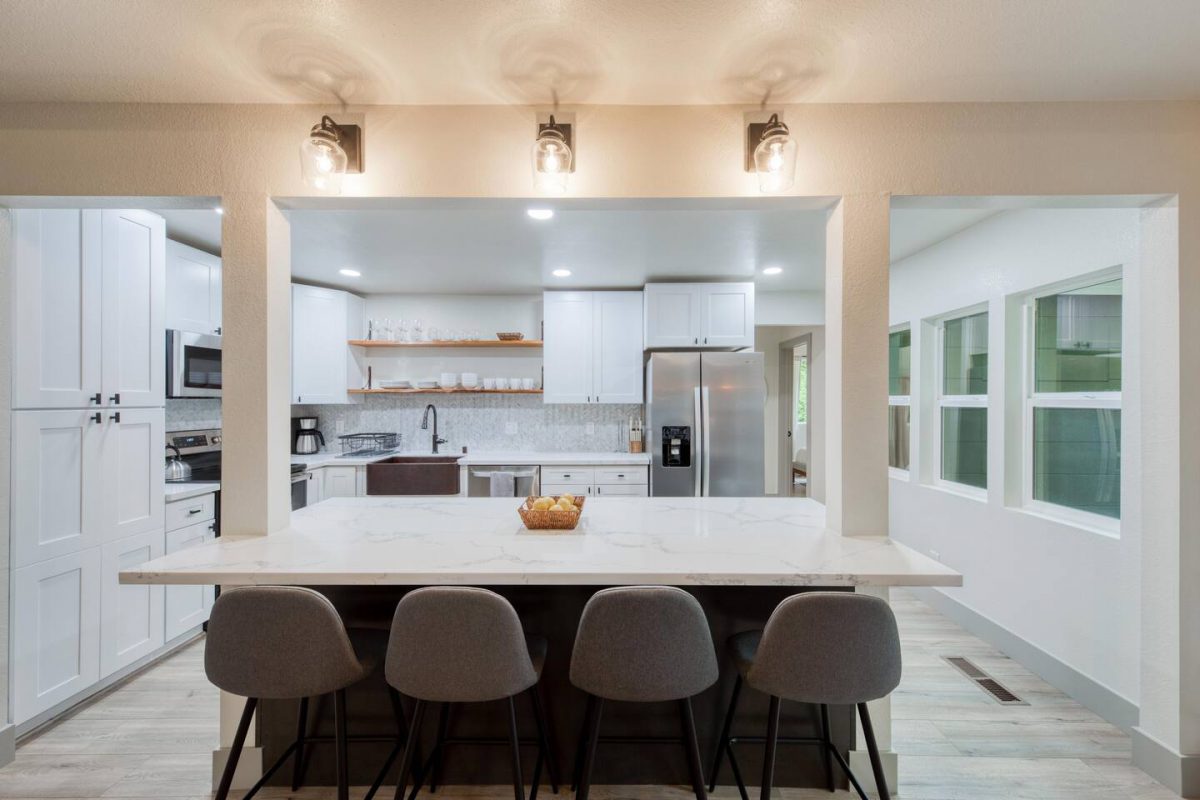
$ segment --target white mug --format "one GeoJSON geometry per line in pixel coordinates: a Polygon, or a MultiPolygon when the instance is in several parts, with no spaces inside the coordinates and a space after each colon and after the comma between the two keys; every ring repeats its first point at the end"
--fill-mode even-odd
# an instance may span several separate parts
{"type": "Polygon", "coordinates": [[[456,373],[447,373],[441,373],[439,384],[444,388],[453,388],[457,386],[458,381],[458,377],[456,373]]]}
{"type": "Polygon", "coordinates": [[[521,382],[521,387],[525,390],[532,390],[535,388],[535,384],[534,379],[530,378],[524,378],[521,382]]]}
{"type": "Polygon", "coordinates": [[[496,379],[492,378],[483,378],[483,388],[486,390],[492,390],[496,389],[496,379]]]}
{"type": "Polygon", "coordinates": [[[476,388],[478,384],[478,375],[475,373],[464,372],[461,376],[461,383],[464,388],[476,388]]]}
{"type": "Polygon", "coordinates": [[[504,378],[495,378],[495,388],[499,390],[507,390],[509,387],[509,383],[508,379],[504,378]]]}
{"type": "Polygon", "coordinates": [[[519,378],[509,378],[508,383],[509,387],[513,389],[520,389],[522,384],[521,379],[519,378]]]}

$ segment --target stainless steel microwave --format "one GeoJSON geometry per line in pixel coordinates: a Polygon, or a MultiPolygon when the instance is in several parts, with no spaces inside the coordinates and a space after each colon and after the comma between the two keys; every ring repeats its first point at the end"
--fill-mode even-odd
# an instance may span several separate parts
{"type": "Polygon", "coordinates": [[[201,334],[178,330],[168,330],[166,344],[167,398],[212,398],[221,396],[222,380],[221,335],[201,334]]]}

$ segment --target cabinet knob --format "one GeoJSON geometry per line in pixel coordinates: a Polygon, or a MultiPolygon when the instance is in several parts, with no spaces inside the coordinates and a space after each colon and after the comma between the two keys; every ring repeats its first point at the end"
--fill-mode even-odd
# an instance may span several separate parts
{"type": "Polygon", "coordinates": [[[121,416],[120,412],[116,412],[108,417],[109,419],[119,424],[121,420],[121,416]]]}
{"type": "Polygon", "coordinates": [[[214,333],[217,335],[221,335],[222,333],[223,328],[219,326],[215,328],[214,333]]]}
{"type": "Polygon", "coordinates": [[[117,393],[109,397],[110,402],[114,404],[120,404],[120,395],[121,394],[117,393]]]}
{"type": "Polygon", "coordinates": [[[91,421],[95,423],[100,423],[102,420],[102,415],[100,412],[96,412],[95,414],[90,417],[91,421]]]}
{"type": "Polygon", "coordinates": [[[102,403],[102,395],[99,391],[90,397],[89,402],[99,405],[102,403]]]}

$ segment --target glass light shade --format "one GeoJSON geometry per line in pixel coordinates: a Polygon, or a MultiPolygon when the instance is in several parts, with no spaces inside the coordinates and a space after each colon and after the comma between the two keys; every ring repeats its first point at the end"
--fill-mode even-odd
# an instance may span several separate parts
{"type": "Polygon", "coordinates": [[[542,192],[558,194],[566,191],[572,162],[573,154],[560,133],[551,129],[543,132],[534,143],[532,150],[532,164],[535,187],[542,192]]]}
{"type": "Polygon", "coordinates": [[[340,194],[343,178],[346,172],[348,161],[347,155],[341,146],[324,132],[315,132],[303,140],[300,147],[302,178],[305,184],[319,191],[340,194]]]}
{"type": "Polygon", "coordinates": [[[755,169],[758,176],[760,191],[772,193],[784,191],[792,187],[795,179],[797,151],[798,146],[785,127],[771,129],[755,148],[754,155],[755,169]]]}

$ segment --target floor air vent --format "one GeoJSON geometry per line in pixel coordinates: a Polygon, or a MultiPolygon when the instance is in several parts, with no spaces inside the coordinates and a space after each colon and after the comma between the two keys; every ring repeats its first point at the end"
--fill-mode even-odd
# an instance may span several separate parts
{"type": "Polygon", "coordinates": [[[968,659],[960,656],[948,656],[943,659],[960,672],[997,702],[1004,705],[1029,705],[1014,693],[968,659]]]}

